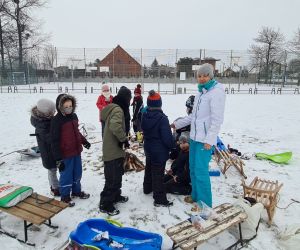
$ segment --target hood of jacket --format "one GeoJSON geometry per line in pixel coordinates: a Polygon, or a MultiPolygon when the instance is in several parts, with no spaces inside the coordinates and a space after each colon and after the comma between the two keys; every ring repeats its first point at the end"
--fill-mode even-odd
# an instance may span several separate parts
{"type": "Polygon", "coordinates": [[[57,112],[62,114],[63,112],[63,105],[66,100],[71,100],[72,102],[73,109],[72,111],[72,115],[75,111],[77,106],[77,101],[75,97],[67,94],[62,94],[58,96],[56,102],[57,112]]]}
{"type": "Polygon", "coordinates": [[[161,120],[165,115],[164,114],[161,109],[150,110],[152,109],[146,109],[148,110],[144,113],[143,114],[142,122],[142,126],[144,130],[150,130],[154,128],[161,120]]]}
{"type": "Polygon", "coordinates": [[[38,120],[50,120],[53,116],[54,115],[44,114],[46,113],[41,113],[37,108],[37,106],[34,106],[31,110],[31,116],[38,120]]]}
{"type": "Polygon", "coordinates": [[[112,103],[108,105],[101,111],[101,120],[105,122],[110,114],[113,110],[114,109],[118,107],[120,108],[120,106],[116,104],[112,103]]]}

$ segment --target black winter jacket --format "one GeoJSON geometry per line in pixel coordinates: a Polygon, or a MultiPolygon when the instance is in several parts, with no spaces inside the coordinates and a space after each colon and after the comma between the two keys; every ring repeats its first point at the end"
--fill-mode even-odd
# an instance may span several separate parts
{"type": "Polygon", "coordinates": [[[175,142],[171,130],[167,116],[160,109],[156,109],[152,110],[147,108],[147,111],[142,114],[142,118],[141,127],[143,131],[144,139],[144,149],[147,156],[152,157],[153,162],[158,165],[165,164],[169,157],[169,153],[171,149],[175,147],[175,142]]]}
{"type": "Polygon", "coordinates": [[[134,97],[133,104],[132,102],[133,110],[133,116],[132,120],[135,121],[137,119],[141,121],[141,110],[143,107],[143,100],[142,96],[138,97],[134,97]]]}
{"type": "Polygon", "coordinates": [[[176,160],[172,163],[171,168],[174,176],[175,175],[176,175],[178,179],[177,178],[178,182],[187,184],[191,182],[190,176],[189,165],[189,152],[184,152],[181,150],[176,160]]]}
{"type": "Polygon", "coordinates": [[[32,126],[36,127],[35,128],[35,132],[38,146],[41,154],[42,162],[43,166],[48,169],[56,168],[55,160],[54,160],[51,149],[50,127],[50,125],[52,117],[47,117],[43,114],[38,111],[36,106],[32,108],[31,113],[31,117],[30,119],[32,126]]]}

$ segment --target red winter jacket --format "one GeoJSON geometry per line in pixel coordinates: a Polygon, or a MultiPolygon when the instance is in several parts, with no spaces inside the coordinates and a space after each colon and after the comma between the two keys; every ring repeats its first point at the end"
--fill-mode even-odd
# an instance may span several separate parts
{"type": "Polygon", "coordinates": [[[101,112],[104,108],[105,107],[110,104],[111,104],[113,100],[113,96],[111,94],[109,101],[107,101],[104,95],[100,95],[98,98],[96,105],[98,107],[99,111],[99,121],[101,121],[101,116],[100,114],[101,112]]]}
{"type": "Polygon", "coordinates": [[[59,104],[58,112],[51,121],[50,131],[51,145],[52,153],[55,160],[60,160],[75,156],[80,155],[83,149],[82,146],[88,142],[80,132],[78,128],[79,123],[77,115],[74,113],[67,115],[63,115],[61,111],[62,107],[61,106],[65,99],[71,98],[73,105],[73,113],[76,107],[76,102],[75,98],[67,95],[62,96],[59,104]]]}

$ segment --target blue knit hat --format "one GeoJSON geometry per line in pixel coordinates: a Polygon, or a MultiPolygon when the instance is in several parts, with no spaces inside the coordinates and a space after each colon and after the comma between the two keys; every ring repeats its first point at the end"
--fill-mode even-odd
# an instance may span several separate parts
{"type": "Polygon", "coordinates": [[[149,91],[149,94],[147,100],[147,106],[150,108],[161,108],[162,104],[162,102],[160,94],[154,91],[154,90],[150,90],[152,91],[149,91]]]}

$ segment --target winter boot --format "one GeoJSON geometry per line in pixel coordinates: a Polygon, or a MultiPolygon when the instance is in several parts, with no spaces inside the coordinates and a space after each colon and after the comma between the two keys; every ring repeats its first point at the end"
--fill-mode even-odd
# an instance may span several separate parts
{"type": "Polygon", "coordinates": [[[184,200],[187,204],[188,203],[192,204],[194,202],[191,196],[189,195],[185,197],[184,196],[184,200]]]}
{"type": "Polygon", "coordinates": [[[121,195],[119,196],[115,199],[114,204],[119,203],[124,203],[128,201],[129,200],[128,196],[123,196],[121,195]]]}
{"type": "Polygon", "coordinates": [[[91,195],[82,191],[79,193],[72,193],[72,197],[74,198],[79,197],[81,199],[88,199],[90,196],[91,195]]]}
{"type": "Polygon", "coordinates": [[[121,212],[112,205],[111,204],[107,205],[109,204],[105,205],[107,204],[100,204],[99,208],[100,210],[100,212],[105,213],[106,213],[111,216],[112,216],[116,215],[120,213],[121,212]]]}
{"type": "Polygon", "coordinates": [[[55,197],[60,196],[60,192],[59,189],[57,189],[50,187],[50,194],[53,196],[57,196],[55,197]]]}
{"type": "Polygon", "coordinates": [[[62,196],[61,201],[68,204],[70,206],[68,207],[72,207],[75,206],[75,202],[73,202],[71,198],[68,196],[64,197],[63,198],[62,196]]]}
{"type": "Polygon", "coordinates": [[[157,207],[168,207],[173,206],[173,202],[171,202],[167,200],[163,202],[158,202],[154,201],[154,206],[157,207]]]}

